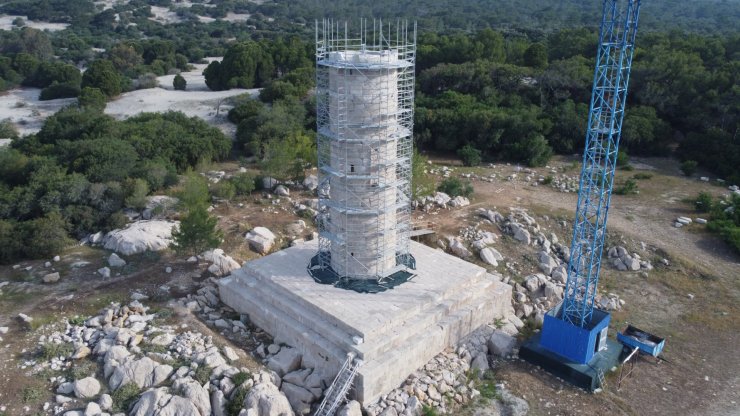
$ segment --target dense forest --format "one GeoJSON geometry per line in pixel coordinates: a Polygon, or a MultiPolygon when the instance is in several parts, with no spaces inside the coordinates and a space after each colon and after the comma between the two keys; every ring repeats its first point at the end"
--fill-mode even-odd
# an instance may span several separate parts
{"type": "MultiPolygon", "coordinates": [[[[535,166],[546,164],[553,154],[578,154],[583,146],[597,40],[598,2],[483,1],[337,2],[326,4],[303,0],[256,3],[232,0],[182,7],[168,0],[135,0],[103,10],[90,1],[21,0],[0,4],[0,11],[36,20],[69,23],[68,29],[48,33],[27,27],[18,18],[12,30],[0,31],[0,91],[20,86],[41,88],[41,99],[78,97],[78,104],[49,117],[39,133],[19,139],[8,121],[0,123],[0,138],[13,138],[12,145],[0,151],[0,263],[22,256],[45,256],[64,244],[65,239],[122,225],[124,209],[140,207],[145,196],[177,183],[177,177],[200,163],[229,156],[256,158],[264,174],[285,179],[300,176],[307,164],[315,163],[314,114],[313,19],[322,17],[415,15],[419,22],[415,140],[418,149],[459,155],[466,164],[505,160],[535,166]],[[156,76],[181,72],[208,56],[225,56],[222,61],[209,64],[203,75],[211,90],[263,87],[258,100],[237,98],[227,118],[238,127],[234,142],[204,122],[178,113],[146,114],[119,122],[102,113],[107,101],[126,91],[156,86],[156,76]],[[181,21],[165,25],[153,19],[152,6],[175,10],[181,21]],[[197,16],[221,19],[229,12],[250,14],[246,22],[213,21],[205,24],[197,16]]],[[[707,0],[676,6],[668,1],[645,2],[622,141],[623,152],[633,155],[677,157],[689,167],[698,165],[731,182],[740,184],[740,81],[740,34],[735,27],[740,18],[740,2],[707,0]]],[[[253,178],[244,178],[212,189],[216,198],[254,189],[253,178]]]]}

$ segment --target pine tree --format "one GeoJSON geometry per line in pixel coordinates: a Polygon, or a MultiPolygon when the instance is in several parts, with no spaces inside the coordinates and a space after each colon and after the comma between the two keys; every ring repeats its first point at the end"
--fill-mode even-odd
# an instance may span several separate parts
{"type": "Polygon", "coordinates": [[[187,85],[186,81],[182,75],[178,74],[176,74],[173,80],[173,88],[176,90],[185,90],[187,85]]]}
{"type": "Polygon", "coordinates": [[[181,254],[197,255],[204,251],[218,247],[222,240],[223,234],[217,227],[218,218],[209,215],[205,205],[199,204],[190,208],[178,227],[172,234],[173,239],[172,248],[177,252],[181,254]]]}

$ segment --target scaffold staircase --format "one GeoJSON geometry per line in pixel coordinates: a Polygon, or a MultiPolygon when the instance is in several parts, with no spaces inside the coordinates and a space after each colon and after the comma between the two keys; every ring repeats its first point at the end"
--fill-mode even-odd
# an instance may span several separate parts
{"type": "Polygon", "coordinates": [[[329,387],[322,402],[316,411],[315,416],[333,416],[340,405],[343,404],[352,385],[357,372],[359,368],[362,364],[362,360],[356,359],[354,353],[348,353],[347,358],[333,382],[329,387]]]}

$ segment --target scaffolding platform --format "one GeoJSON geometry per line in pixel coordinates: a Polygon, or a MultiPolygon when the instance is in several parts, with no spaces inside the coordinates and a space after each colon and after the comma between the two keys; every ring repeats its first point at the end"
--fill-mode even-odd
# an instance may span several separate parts
{"type": "Polygon", "coordinates": [[[519,350],[519,357],[524,360],[540,367],[546,371],[576,386],[589,391],[594,391],[603,385],[603,376],[619,365],[623,347],[621,343],[610,339],[606,340],[606,348],[594,354],[590,361],[585,364],[581,364],[567,360],[540,345],[540,334],[538,333],[525,342],[519,350]]]}
{"type": "Polygon", "coordinates": [[[270,334],[277,343],[285,343],[299,349],[303,355],[303,365],[323,372],[325,380],[331,380],[339,371],[349,351],[364,362],[357,375],[353,397],[362,403],[369,404],[385,393],[401,385],[408,376],[448,347],[457,345],[459,341],[481,326],[493,322],[511,312],[511,286],[500,282],[501,276],[489,273],[486,269],[435,249],[414,242],[410,244],[411,253],[418,263],[412,279],[381,293],[362,293],[316,282],[308,271],[309,261],[316,255],[317,245],[315,239],[247,263],[219,282],[220,295],[223,302],[238,312],[248,315],[250,321],[270,334]]]}

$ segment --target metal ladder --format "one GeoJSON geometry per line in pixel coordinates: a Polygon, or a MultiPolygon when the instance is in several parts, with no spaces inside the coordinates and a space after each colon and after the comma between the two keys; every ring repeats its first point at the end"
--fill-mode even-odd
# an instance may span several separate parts
{"type": "Polygon", "coordinates": [[[333,382],[329,387],[322,402],[316,411],[315,416],[333,416],[338,407],[345,401],[347,394],[353,382],[359,367],[363,364],[363,360],[355,359],[355,353],[348,353],[347,358],[333,382]]]}
{"type": "Polygon", "coordinates": [[[601,389],[605,389],[606,387],[606,380],[604,374],[604,373],[600,368],[598,371],[597,369],[597,374],[599,381],[599,386],[601,389]]]}

